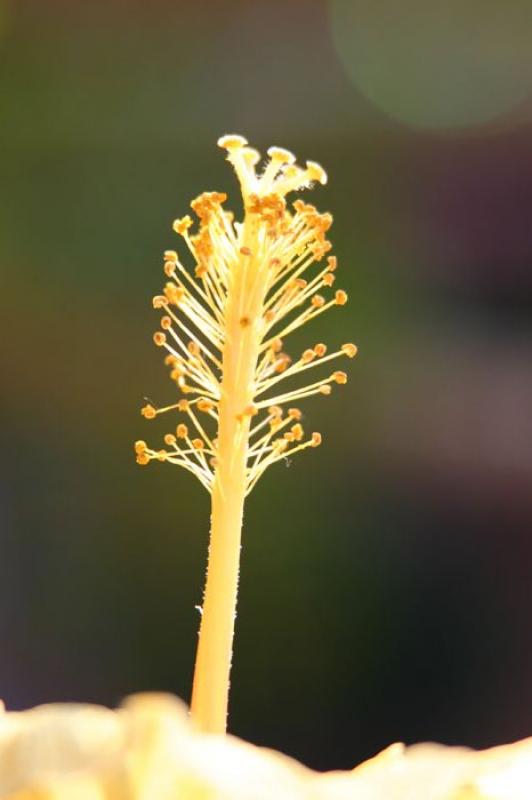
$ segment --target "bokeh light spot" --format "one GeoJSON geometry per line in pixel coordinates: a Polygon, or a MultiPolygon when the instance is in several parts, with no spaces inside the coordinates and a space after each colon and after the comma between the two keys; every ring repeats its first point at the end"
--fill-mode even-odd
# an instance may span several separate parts
{"type": "Polygon", "coordinates": [[[338,55],[349,76],[363,94],[385,113],[409,125],[430,128],[465,126],[485,123],[509,111],[524,100],[532,90],[532,3],[528,0],[448,0],[444,3],[428,3],[424,0],[382,0],[378,4],[365,0],[330,0],[330,19],[333,38],[338,55]]]}

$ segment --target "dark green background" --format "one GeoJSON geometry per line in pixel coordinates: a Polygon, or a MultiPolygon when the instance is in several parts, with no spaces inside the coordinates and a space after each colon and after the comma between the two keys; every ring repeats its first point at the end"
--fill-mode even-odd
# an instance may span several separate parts
{"type": "MultiPolygon", "coordinates": [[[[305,404],[307,427],[323,433],[325,445],[267,473],[247,504],[230,721],[233,733],[287,751],[317,768],[348,766],[397,739],[488,745],[531,733],[532,325],[532,104],[526,100],[482,125],[421,127],[395,119],[370,102],[351,80],[337,51],[326,2],[84,2],[69,0],[4,0],[0,5],[0,200],[2,433],[0,567],[0,694],[11,709],[57,699],[115,703],[130,692],[155,688],[189,696],[206,554],[209,510],[207,494],[188,474],[165,465],[135,466],[132,441],[157,436],[138,412],[146,395],[162,404],[174,397],[151,335],[157,323],[150,301],[161,285],[160,252],[178,244],[169,224],[202,189],[228,190],[236,206],[236,182],[215,143],[220,134],[239,131],[263,152],[274,143],[325,165],[330,183],[307,198],[336,217],[331,237],[340,263],[338,282],[351,301],[295,336],[294,352],[318,341],[356,341],[361,351],[346,387],[305,404]]],[[[443,95],[452,108],[456,78],[420,99],[423,113],[443,95]]],[[[398,78],[394,97],[408,90],[398,78]]],[[[452,36],[448,45],[449,68],[454,58],[452,36]]]]}

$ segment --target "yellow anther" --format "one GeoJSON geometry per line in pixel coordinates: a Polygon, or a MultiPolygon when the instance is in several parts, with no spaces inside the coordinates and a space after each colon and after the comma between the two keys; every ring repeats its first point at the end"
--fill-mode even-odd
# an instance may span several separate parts
{"type": "Polygon", "coordinates": [[[200,399],[197,403],[197,407],[199,411],[207,413],[208,412],[212,410],[214,406],[213,402],[207,399],[200,399]]]}
{"type": "Polygon", "coordinates": [[[170,250],[165,250],[163,256],[165,262],[170,262],[177,263],[178,257],[178,255],[176,251],[170,250]]]}
{"type": "Polygon", "coordinates": [[[283,415],[283,410],[281,406],[277,405],[271,405],[267,410],[269,415],[273,417],[277,417],[281,418],[283,415]]]}
{"type": "Polygon", "coordinates": [[[158,331],[154,333],[153,338],[154,343],[158,346],[163,346],[166,342],[166,338],[165,334],[159,331],[158,331]]]}
{"type": "Polygon", "coordinates": [[[282,348],[283,344],[283,340],[281,338],[277,337],[272,341],[270,349],[275,353],[279,352],[282,348]]]}
{"type": "Polygon", "coordinates": [[[169,433],[164,436],[164,440],[165,444],[170,445],[168,446],[174,445],[176,441],[176,438],[173,434],[169,433]]]}
{"type": "Polygon", "coordinates": [[[303,432],[303,428],[299,423],[292,426],[291,431],[295,440],[295,441],[299,441],[303,438],[304,430],[303,432]]]}
{"type": "Polygon", "coordinates": [[[271,160],[279,163],[280,164],[291,164],[295,162],[295,156],[289,151],[283,148],[273,146],[268,149],[267,153],[271,160]]]}
{"type": "Polygon", "coordinates": [[[171,261],[166,261],[163,268],[165,273],[167,277],[171,277],[175,272],[175,262],[171,261]]]}
{"type": "Polygon", "coordinates": [[[135,442],[134,448],[136,453],[139,454],[143,452],[147,449],[147,445],[145,441],[141,440],[139,440],[135,442]]]}
{"type": "Polygon", "coordinates": [[[314,432],[312,433],[311,442],[311,447],[315,447],[319,446],[322,442],[322,437],[320,433],[318,432],[314,432]]]}
{"type": "Polygon", "coordinates": [[[298,421],[302,418],[302,413],[300,409],[298,408],[289,408],[287,413],[289,417],[298,421]]]}
{"type": "Polygon", "coordinates": [[[203,440],[199,438],[196,438],[191,441],[193,448],[197,450],[201,450],[204,449],[205,444],[204,444],[203,440]]]}
{"type": "Polygon", "coordinates": [[[346,292],[342,290],[338,290],[335,294],[335,301],[337,305],[344,305],[347,303],[348,297],[346,292]]]}
{"type": "Polygon", "coordinates": [[[322,357],[326,354],[327,350],[327,346],[326,345],[322,343],[317,343],[314,348],[314,352],[317,357],[322,357]]]}
{"type": "Polygon", "coordinates": [[[317,181],[323,185],[327,183],[327,175],[324,169],[318,163],[311,161],[307,161],[306,164],[307,169],[307,173],[310,179],[314,181],[317,181]]]}
{"type": "Polygon", "coordinates": [[[294,281],[294,284],[297,288],[302,289],[306,288],[308,282],[305,279],[299,278],[294,281]]]}
{"type": "Polygon", "coordinates": [[[168,453],[164,450],[162,449],[158,451],[157,455],[157,459],[162,462],[166,460],[168,453]]]}
{"type": "Polygon", "coordinates": [[[357,355],[358,350],[357,346],[355,344],[351,343],[347,343],[342,345],[341,349],[348,357],[352,358],[357,355]]]}
{"type": "Polygon", "coordinates": [[[185,295],[185,291],[183,287],[178,286],[171,282],[167,282],[164,288],[164,293],[169,302],[173,304],[178,305],[183,299],[185,295]]]}
{"type": "Polygon", "coordinates": [[[175,381],[179,381],[186,373],[184,372],[182,368],[174,368],[170,373],[170,378],[175,381]]]}
{"type": "Polygon", "coordinates": [[[179,362],[178,358],[174,355],[172,354],[168,354],[164,359],[164,364],[167,366],[176,366],[179,362]]]}
{"type": "Polygon", "coordinates": [[[172,321],[170,317],[168,316],[163,316],[161,319],[161,327],[165,330],[166,330],[170,329],[172,325],[172,321]]]}
{"type": "Polygon", "coordinates": [[[328,270],[331,272],[335,271],[337,268],[337,257],[335,256],[329,256],[327,259],[328,270]]]}
{"type": "Polygon", "coordinates": [[[347,382],[347,375],[345,372],[341,371],[337,371],[333,373],[332,378],[337,384],[346,384],[347,382]]]}
{"type": "Polygon", "coordinates": [[[200,348],[197,342],[193,341],[190,341],[187,346],[187,349],[190,354],[194,356],[198,356],[200,353],[200,348]]]}
{"type": "Polygon", "coordinates": [[[315,359],[316,355],[316,354],[314,350],[310,349],[307,349],[302,353],[301,360],[304,363],[309,363],[315,359]]]}
{"type": "Polygon", "coordinates": [[[229,151],[238,149],[247,145],[248,143],[244,137],[237,134],[228,134],[230,135],[225,135],[219,138],[217,142],[218,146],[229,151]]]}
{"type": "Polygon", "coordinates": [[[311,303],[313,307],[318,308],[322,307],[325,303],[325,299],[320,295],[314,295],[312,298],[311,303]]]}
{"type": "Polygon", "coordinates": [[[177,405],[179,411],[183,412],[187,412],[188,411],[190,406],[190,402],[189,401],[185,399],[180,399],[177,405]]]}
{"type": "Polygon", "coordinates": [[[245,256],[251,256],[252,254],[252,252],[249,247],[245,246],[244,246],[240,248],[240,253],[245,256]]]}
{"type": "Polygon", "coordinates": [[[174,231],[180,235],[184,235],[189,228],[193,225],[193,220],[188,214],[184,217],[174,221],[172,226],[174,231]]]}
{"type": "Polygon", "coordinates": [[[187,437],[188,435],[188,429],[186,425],[182,423],[177,426],[176,431],[177,438],[183,439],[187,437]]]}
{"type": "Polygon", "coordinates": [[[330,271],[323,276],[322,282],[323,284],[324,285],[328,287],[332,286],[335,280],[335,276],[330,271]]]}
{"type": "Polygon", "coordinates": [[[257,415],[258,411],[257,407],[253,404],[249,404],[243,411],[243,415],[246,416],[252,417],[257,415]]]}
{"type": "Polygon", "coordinates": [[[167,298],[161,295],[158,295],[153,297],[152,303],[154,309],[159,309],[167,305],[167,298]]]}
{"type": "Polygon", "coordinates": [[[136,462],[141,465],[146,465],[148,464],[150,459],[148,455],[144,452],[140,453],[137,453],[136,458],[136,462]]]}
{"type": "Polygon", "coordinates": [[[283,434],[283,438],[288,442],[290,442],[294,441],[295,438],[293,433],[290,431],[288,431],[283,434]]]}
{"type": "Polygon", "coordinates": [[[329,384],[325,384],[321,386],[320,386],[318,391],[322,394],[326,396],[330,395],[332,390],[330,385],[329,384]]]}
{"type": "Polygon", "coordinates": [[[141,414],[147,419],[154,419],[157,413],[154,407],[153,406],[148,404],[141,409],[141,414]]]}
{"type": "Polygon", "coordinates": [[[263,317],[266,322],[272,322],[275,318],[275,313],[272,309],[269,309],[264,313],[264,317],[263,317]]]}

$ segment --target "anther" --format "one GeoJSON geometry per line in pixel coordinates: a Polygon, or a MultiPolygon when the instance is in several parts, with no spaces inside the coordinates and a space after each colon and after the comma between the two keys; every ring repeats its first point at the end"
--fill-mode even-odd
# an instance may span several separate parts
{"type": "Polygon", "coordinates": [[[166,342],[166,338],[165,334],[159,331],[158,331],[154,333],[153,338],[154,343],[158,346],[163,346],[166,342]]]}
{"type": "Polygon", "coordinates": [[[136,462],[141,465],[146,465],[148,464],[150,459],[148,455],[144,452],[140,453],[138,453],[136,457],[136,462]]]}
{"type": "Polygon", "coordinates": [[[167,298],[161,295],[158,295],[153,297],[152,303],[154,309],[159,309],[167,305],[167,298]]]}
{"type": "Polygon", "coordinates": [[[325,385],[320,386],[318,390],[320,393],[326,396],[330,395],[332,390],[330,385],[328,384],[323,384],[325,385]]]}
{"type": "Polygon", "coordinates": [[[178,255],[176,251],[170,250],[165,250],[163,256],[165,262],[170,262],[177,263],[178,257],[178,255]]]}
{"type": "Polygon", "coordinates": [[[335,294],[335,301],[337,305],[345,305],[347,301],[348,297],[346,292],[342,290],[338,290],[335,294]]]}
{"type": "Polygon", "coordinates": [[[165,330],[166,330],[170,329],[172,325],[172,321],[170,317],[168,316],[163,316],[161,319],[161,327],[165,330]]]}
{"type": "Polygon", "coordinates": [[[199,438],[194,438],[191,443],[194,449],[198,450],[202,450],[205,446],[203,440],[199,438]]]}
{"type": "Polygon", "coordinates": [[[188,429],[186,425],[182,423],[177,426],[176,431],[177,438],[183,439],[187,437],[188,435],[188,429]]]}
{"type": "Polygon", "coordinates": [[[141,413],[143,417],[147,419],[151,419],[155,418],[157,413],[154,407],[153,406],[148,404],[141,409],[141,413]]]}
{"type": "Polygon", "coordinates": [[[283,344],[283,341],[279,336],[272,341],[271,346],[271,350],[275,353],[279,352],[282,348],[283,344]]]}
{"type": "Polygon", "coordinates": [[[252,254],[252,252],[249,247],[245,246],[244,246],[240,248],[240,253],[243,255],[247,256],[251,256],[252,254]]]}
{"type": "Polygon", "coordinates": [[[312,434],[311,441],[311,445],[312,447],[316,447],[320,445],[322,441],[322,437],[320,433],[318,432],[313,432],[312,434]]]}
{"type": "Polygon", "coordinates": [[[301,361],[304,363],[310,363],[316,356],[315,350],[310,349],[306,349],[303,353],[301,357],[301,361]]]}
{"type": "Polygon", "coordinates": [[[337,268],[337,257],[335,256],[329,256],[327,259],[328,270],[331,272],[335,271],[337,268]]]}
{"type": "Polygon", "coordinates": [[[170,446],[175,444],[176,442],[176,437],[172,434],[169,433],[164,436],[164,443],[170,446]]]}
{"type": "Polygon", "coordinates": [[[345,372],[341,371],[337,371],[332,374],[331,378],[338,384],[346,384],[347,382],[347,375],[345,372]]]}
{"type": "Polygon", "coordinates": [[[351,343],[347,343],[342,345],[341,349],[348,357],[352,358],[357,355],[358,350],[357,346],[351,343]]]}
{"type": "MultiPolygon", "coordinates": [[[[268,414],[273,417],[282,417],[283,413],[283,410],[281,406],[275,405],[271,405],[267,410],[268,414]]],[[[290,409],[293,411],[296,409],[290,409]]]]}
{"type": "Polygon", "coordinates": [[[134,448],[136,453],[138,454],[142,453],[147,449],[147,445],[145,441],[141,440],[139,440],[135,442],[134,448]]]}
{"type": "Polygon", "coordinates": [[[199,411],[207,413],[212,410],[214,406],[213,402],[207,399],[199,399],[196,405],[199,411]]]}
{"type": "Polygon", "coordinates": [[[245,316],[243,316],[240,320],[239,322],[240,326],[244,328],[249,326],[250,325],[250,321],[249,317],[245,316]]]}
{"type": "Polygon", "coordinates": [[[246,416],[252,417],[257,415],[258,411],[257,407],[253,404],[249,404],[243,411],[243,415],[246,416]]]}
{"type": "Polygon", "coordinates": [[[167,451],[166,451],[162,449],[158,451],[157,455],[157,459],[162,462],[166,460],[167,454],[168,456],[167,451]]]}
{"type": "Polygon", "coordinates": [[[312,298],[311,303],[313,307],[318,308],[322,307],[325,303],[325,299],[320,295],[314,295],[312,298]]]}
{"type": "Polygon", "coordinates": [[[330,271],[323,276],[322,281],[323,285],[327,286],[328,287],[332,286],[335,280],[335,276],[330,271]]]}
{"type": "Polygon", "coordinates": [[[302,438],[304,433],[303,428],[299,423],[292,426],[291,431],[295,440],[296,441],[300,441],[302,438]]]}
{"type": "Polygon", "coordinates": [[[298,421],[302,418],[302,413],[300,409],[296,408],[289,408],[287,413],[289,417],[298,421]]]}
{"type": "Polygon", "coordinates": [[[327,350],[327,346],[326,345],[322,343],[317,343],[314,348],[314,352],[317,357],[322,357],[326,354],[327,350]]]}
{"type": "Polygon", "coordinates": [[[187,412],[188,411],[190,406],[190,402],[189,401],[185,399],[181,399],[180,401],[179,399],[177,406],[179,411],[183,412],[187,412]]]}
{"type": "Polygon", "coordinates": [[[188,214],[184,217],[179,219],[174,220],[172,227],[174,231],[180,235],[184,235],[188,229],[192,226],[193,222],[192,218],[188,214]]]}
{"type": "Polygon", "coordinates": [[[198,356],[200,353],[200,348],[197,342],[191,341],[187,344],[187,349],[190,354],[194,356],[198,356]]]}

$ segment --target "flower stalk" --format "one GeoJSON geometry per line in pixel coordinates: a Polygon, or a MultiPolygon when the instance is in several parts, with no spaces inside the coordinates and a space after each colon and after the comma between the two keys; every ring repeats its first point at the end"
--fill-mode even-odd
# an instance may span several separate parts
{"type": "Polygon", "coordinates": [[[163,310],[161,329],[154,334],[155,344],[167,350],[166,363],[182,397],[174,404],[162,408],[146,405],[141,411],[148,420],[173,409],[188,415],[190,427],[182,422],[163,438],[170,449],[152,450],[143,440],[136,443],[137,460],[141,465],[157,459],[182,466],[198,478],[212,495],[211,528],[207,575],[192,692],[191,715],[196,728],[204,732],[225,733],[237,596],[244,500],[268,466],[301,450],[321,444],[321,435],[315,431],[306,439],[301,422],[301,410],[292,404],[313,394],[329,395],[334,384],[344,384],[348,377],[341,370],[301,387],[278,392],[277,383],[335,358],[356,355],[356,345],[346,344],[331,354],[321,342],[293,361],[284,350],[283,337],[333,306],[346,304],[347,294],[339,289],[328,301],[318,292],[333,286],[337,260],[330,256],[311,278],[303,278],[315,263],[323,263],[330,246],[325,236],[333,218],[298,199],[289,210],[285,195],[318,181],[325,184],[326,176],[321,166],[308,161],[305,169],[296,166],[292,153],[276,147],[268,150],[269,160],[261,176],[254,169],[261,156],[240,136],[225,136],[219,141],[240,180],[244,209],[244,221],[239,224],[223,206],[226,196],[217,192],[204,193],[191,203],[200,221],[198,233],[191,235],[192,219],[187,216],[174,222],[174,230],[183,237],[196,263],[193,272],[186,268],[173,250],[165,253],[164,273],[171,279],[153,302],[155,308],[163,310]]]}

